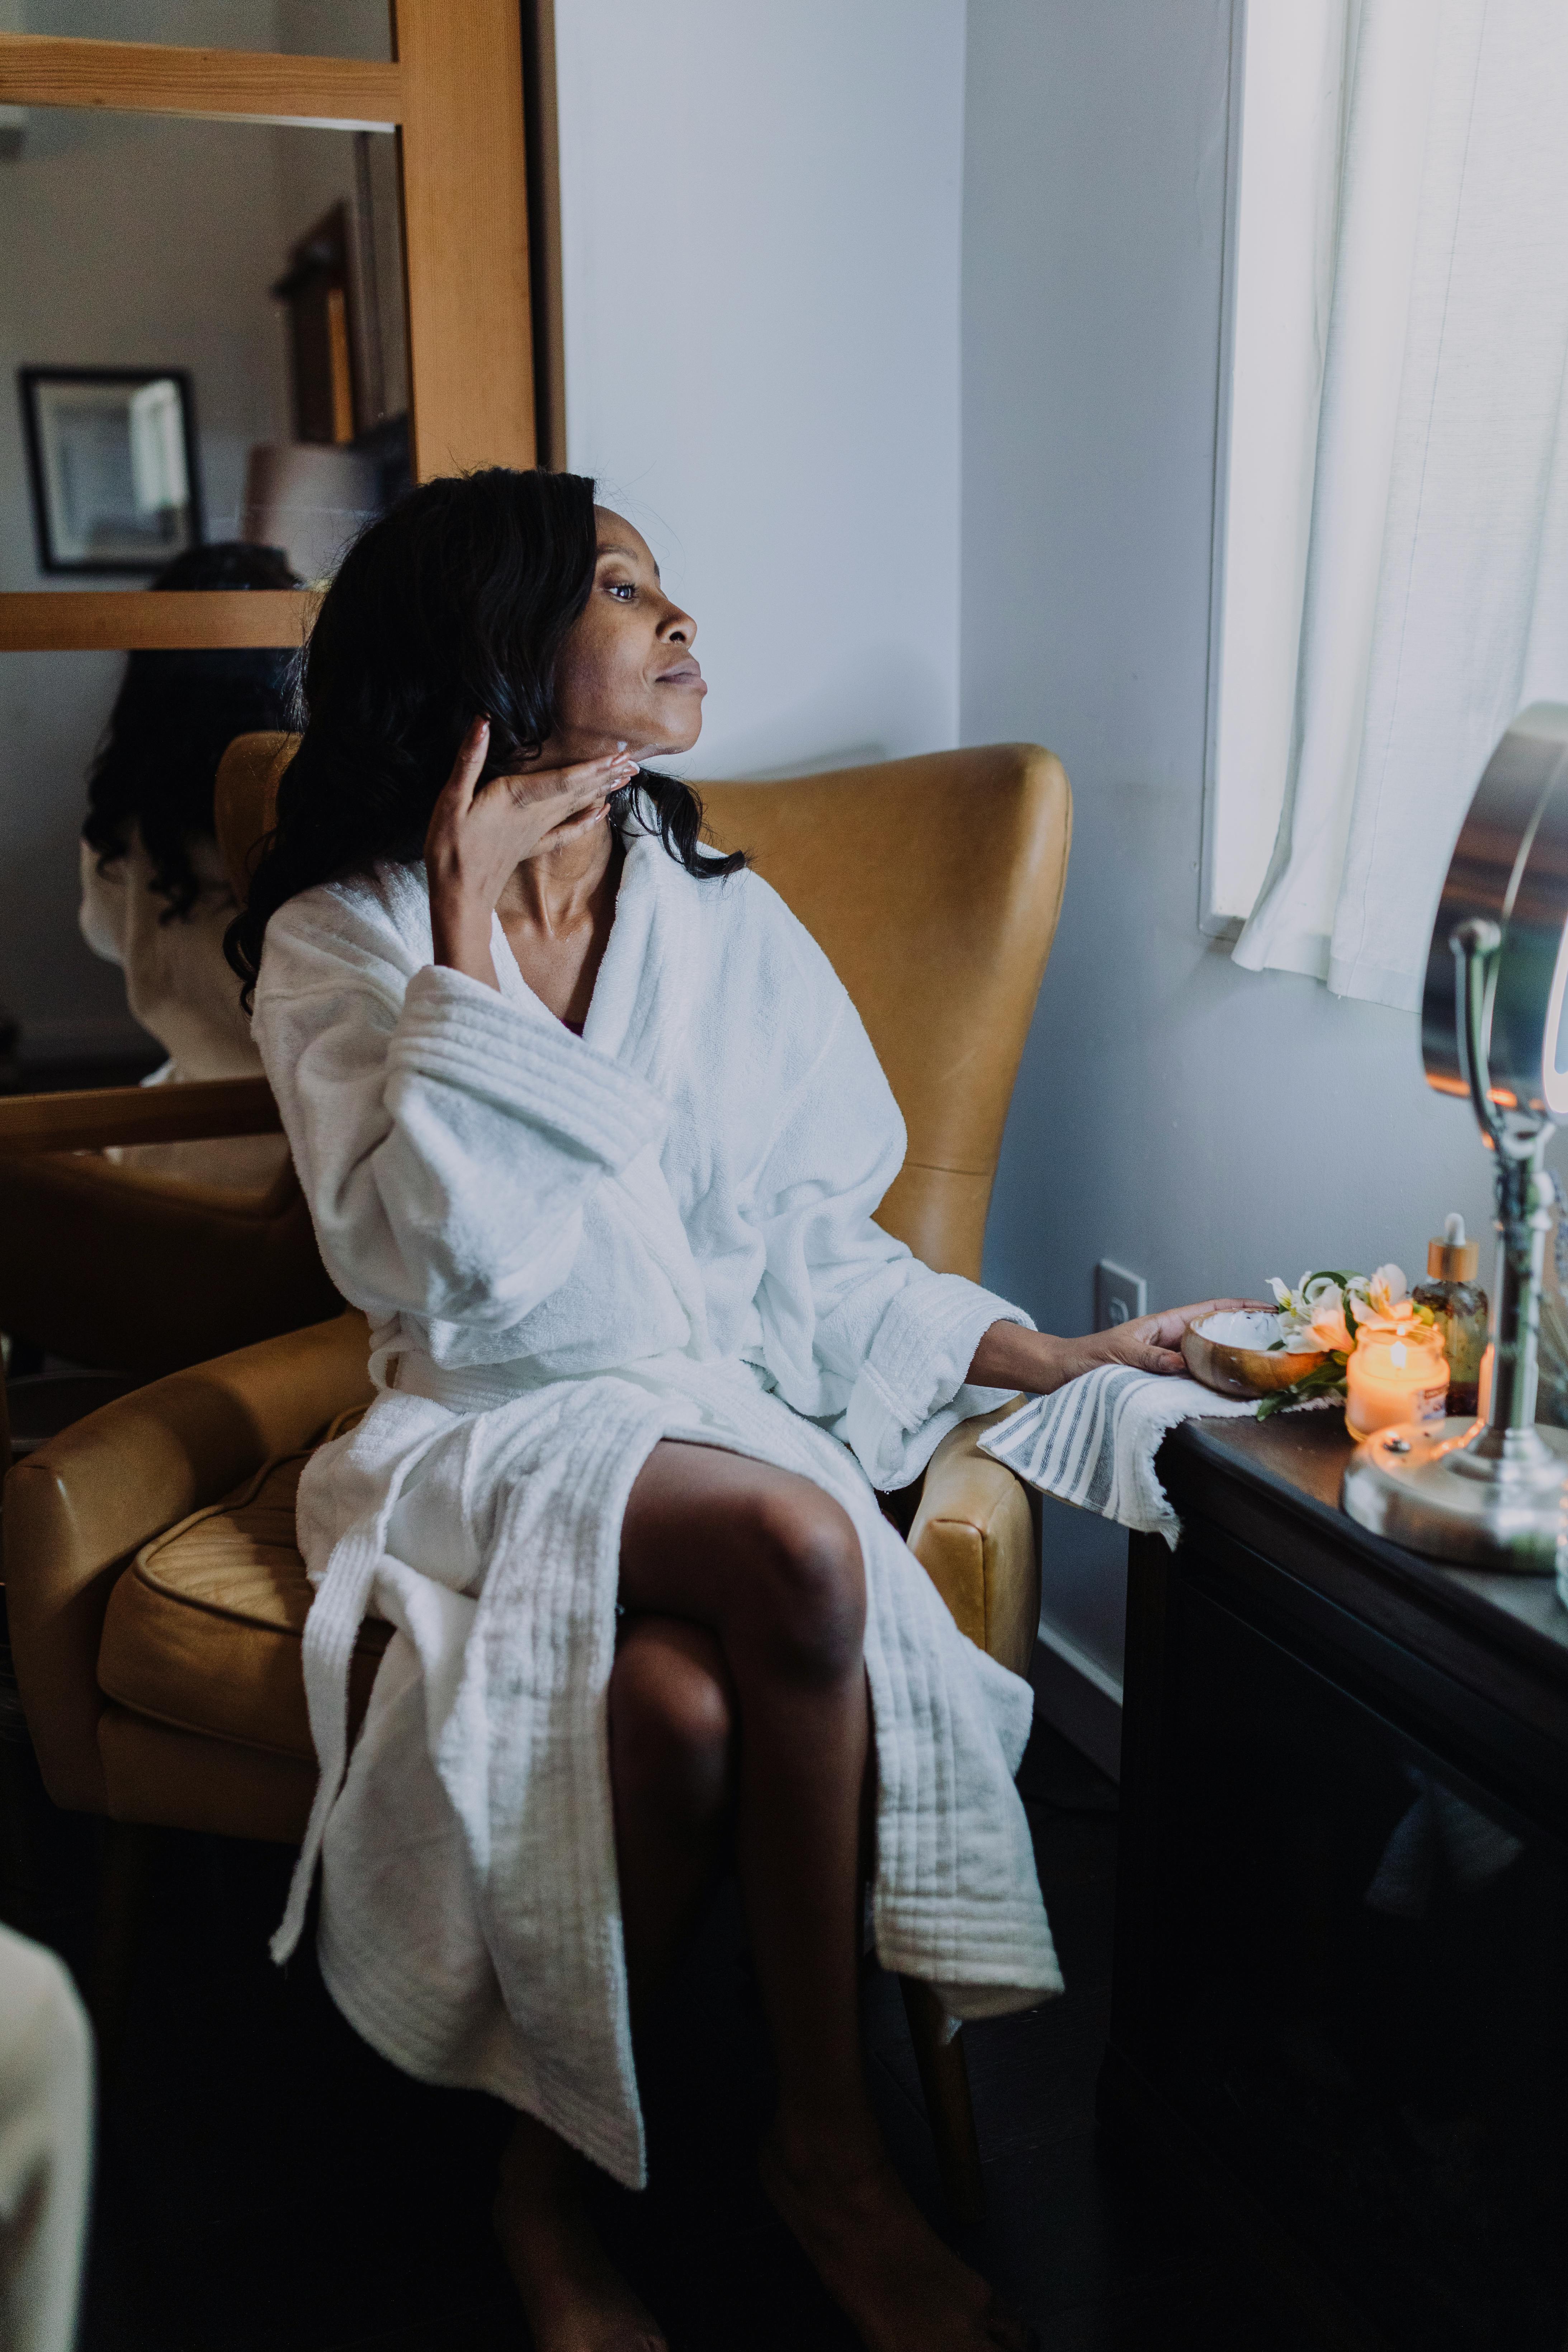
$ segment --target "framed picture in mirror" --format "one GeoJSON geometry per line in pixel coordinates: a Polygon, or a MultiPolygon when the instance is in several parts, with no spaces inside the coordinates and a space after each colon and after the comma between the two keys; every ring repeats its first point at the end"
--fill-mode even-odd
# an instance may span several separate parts
{"type": "Polygon", "coordinates": [[[17,371],[40,571],[50,574],[151,573],[203,539],[203,526],[192,381],[185,370],[28,367],[17,371]]]}

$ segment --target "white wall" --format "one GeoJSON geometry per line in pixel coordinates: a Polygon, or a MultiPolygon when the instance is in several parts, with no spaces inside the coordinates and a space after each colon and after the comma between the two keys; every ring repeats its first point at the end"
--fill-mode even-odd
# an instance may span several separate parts
{"type": "MultiPolygon", "coordinates": [[[[1329,1264],[1401,1259],[1413,1273],[1448,1208],[1487,1218],[1487,1165],[1466,1113],[1425,1090],[1411,1022],[1284,975],[1243,975],[1197,927],[1231,0],[876,0],[738,10],[699,0],[654,14],[635,0],[573,0],[558,11],[570,458],[638,520],[698,620],[713,689],[697,773],[751,773],[953,740],[954,636],[961,636],[961,740],[1037,739],[1062,754],[1077,793],[1077,835],[1062,927],[1014,1102],[989,1237],[988,1279],[1058,1331],[1089,1327],[1093,1262],[1110,1255],[1148,1276],[1152,1298],[1173,1302],[1329,1264]],[[953,334],[962,271],[962,597],[955,614],[952,569],[959,511],[953,334]]],[[[1113,1691],[1121,1675],[1124,1538],[1065,1508],[1047,1518],[1047,1630],[1113,1691]]]]}
{"type": "MultiPolygon", "coordinates": [[[[1270,1274],[1395,1258],[1415,1275],[1447,1209],[1489,1218],[1488,1164],[1467,1110],[1426,1090],[1412,1017],[1342,1000],[1292,975],[1242,973],[1197,929],[1230,0],[973,0],[968,21],[963,273],[963,740],[1038,739],[1063,756],[1076,795],[1076,836],[1061,927],[1014,1101],[989,1234],[988,1279],[1058,1331],[1088,1327],[1093,1263],[1107,1255],[1146,1276],[1154,1304],[1255,1288],[1270,1274]]],[[[1047,1520],[1046,1617],[1055,1638],[1120,1675],[1125,1540],[1104,1524],[1058,1506],[1047,1520]]]]}
{"type": "Polygon", "coordinates": [[[957,730],[959,202],[963,65],[963,0],[795,0],[779,9],[700,0],[653,9],[643,0],[563,0],[557,12],[569,464],[603,477],[603,494],[645,530],[674,593],[694,612],[711,692],[693,774],[747,774],[951,745],[957,730]]]}

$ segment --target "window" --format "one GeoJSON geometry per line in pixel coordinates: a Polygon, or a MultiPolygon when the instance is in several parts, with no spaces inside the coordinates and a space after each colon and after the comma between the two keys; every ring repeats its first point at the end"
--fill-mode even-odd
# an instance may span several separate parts
{"type": "Polygon", "coordinates": [[[1237,92],[1221,452],[1224,495],[1216,528],[1203,919],[1211,929],[1245,917],[1237,961],[1323,978],[1334,992],[1405,1008],[1417,1003],[1430,922],[1451,845],[1490,751],[1521,706],[1568,698],[1568,15],[1557,1],[1248,0],[1237,92]]]}

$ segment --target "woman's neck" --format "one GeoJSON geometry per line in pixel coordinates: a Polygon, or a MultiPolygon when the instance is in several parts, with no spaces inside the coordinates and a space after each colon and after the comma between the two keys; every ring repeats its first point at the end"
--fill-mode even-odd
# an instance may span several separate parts
{"type": "Polygon", "coordinates": [[[530,990],[567,1026],[581,1034],[612,927],[624,854],[618,836],[607,824],[585,844],[527,859],[515,869],[498,903],[497,911],[514,960],[530,990]]]}
{"type": "Polygon", "coordinates": [[[510,936],[514,925],[549,939],[568,933],[593,919],[595,906],[608,881],[611,905],[619,869],[619,844],[614,828],[606,822],[584,840],[552,848],[544,845],[516,867],[497,901],[497,910],[510,936]]]}

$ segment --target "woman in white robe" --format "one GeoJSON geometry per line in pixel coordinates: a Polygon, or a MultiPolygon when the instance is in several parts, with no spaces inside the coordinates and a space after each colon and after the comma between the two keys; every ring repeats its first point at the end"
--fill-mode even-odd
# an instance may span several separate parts
{"type": "MultiPolygon", "coordinates": [[[[144,1083],[164,1085],[259,1075],[260,1061],[224,957],[223,938],[237,911],[215,835],[214,787],[221,755],[237,734],[283,726],[289,713],[292,657],[277,650],[143,650],[130,654],[106,730],[89,772],[89,803],[81,835],[79,928],[91,952],[121,967],[130,1013],[163,1047],[166,1060],[144,1083]]],[[[111,1148],[108,1157],[142,1173],[242,1191],[266,1191],[287,1164],[281,1139],[268,1136],[111,1148]]],[[[292,589],[300,584],[280,551],[238,541],[190,549],[162,570],[152,587],[177,593],[292,589]]]]}
{"type": "Polygon", "coordinates": [[[316,1590],[304,1650],[321,1788],[276,1953],[292,1950],[321,1859],[320,1958],[334,2000],[370,2042],[423,2078],[489,2088],[520,2110],[497,2203],[498,2227],[542,2352],[651,2352],[664,2338],[591,2239],[580,2203],[583,2158],[637,2185],[644,2160],[630,2024],[677,1953],[731,1826],[779,2074],[779,2109],[762,2158],[767,2193],[875,2352],[968,2352],[1024,2344],[1027,2331],[922,2223],[882,2153],[864,2092],[855,2011],[865,1849],[875,1946],[886,1966],[932,1981],[959,2018],[1028,2006],[1060,1987],[1014,1775],[1029,1727],[1029,1690],[963,1639],[875,1499],[917,1477],[944,1430],[1018,1389],[1043,1391],[1106,1357],[1174,1370],[1179,1315],[1062,1342],[972,1283],[930,1272],[872,1221],[904,1153],[902,1121],[854,1009],[823,955],[764,882],[699,845],[696,797],[640,762],[696,740],[704,693],[689,617],[667,597],[646,544],[577,478],[496,471],[417,490],[350,551],[317,621],[305,676],[309,724],[231,956],[255,984],[255,1031],[333,1278],[371,1319],[375,1400],[360,1425],[313,1456],[300,1487],[300,1538],[316,1590]],[[351,1756],[346,1668],[370,1608],[396,1627],[351,1756]]]}

